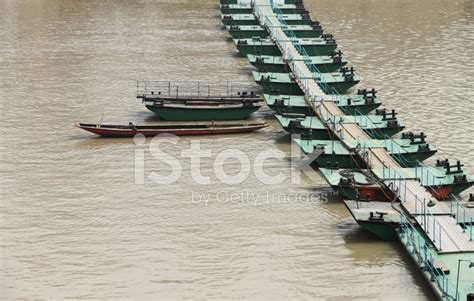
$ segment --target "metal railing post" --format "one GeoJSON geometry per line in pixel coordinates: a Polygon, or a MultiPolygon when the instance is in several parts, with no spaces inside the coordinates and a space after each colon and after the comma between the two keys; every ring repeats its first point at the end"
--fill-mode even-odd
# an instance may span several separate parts
{"type": "Polygon", "coordinates": [[[474,221],[472,217],[470,219],[470,241],[474,240],[473,239],[473,230],[474,226],[473,221],[474,221]]]}

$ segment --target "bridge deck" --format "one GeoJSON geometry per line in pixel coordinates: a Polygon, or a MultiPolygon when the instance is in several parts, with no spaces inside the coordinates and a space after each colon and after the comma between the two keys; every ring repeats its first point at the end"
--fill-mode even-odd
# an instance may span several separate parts
{"type": "MultiPolygon", "coordinates": [[[[436,202],[435,198],[416,180],[385,181],[385,183],[399,198],[403,208],[410,216],[415,216],[420,224],[419,218],[429,218],[435,230],[430,233],[428,223],[421,225],[439,252],[461,252],[474,251],[474,242],[470,241],[468,236],[462,233],[462,229],[451,215],[448,206],[436,202]],[[420,208],[429,203],[437,203],[429,209],[431,215],[424,214],[420,216],[420,208]]],[[[333,101],[323,101],[329,98],[322,90],[316,80],[314,75],[304,62],[304,57],[300,54],[292,40],[285,32],[277,16],[274,12],[270,0],[254,0],[254,13],[261,23],[269,32],[271,38],[281,51],[283,59],[288,62],[293,77],[305,94],[306,102],[320,119],[325,123],[323,116],[341,116],[345,115],[333,101]]],[[[401,167],[384,147],[363,147],[356,147],[355,151],[363,158],[371,169],[380,168],[397,168],[401,167]]],[[[348,148],[353,148],[355,140],[367,140],[371,139],[359,125],[354,123],[342,124],[325,124],[343,143],[348,148]]]]}

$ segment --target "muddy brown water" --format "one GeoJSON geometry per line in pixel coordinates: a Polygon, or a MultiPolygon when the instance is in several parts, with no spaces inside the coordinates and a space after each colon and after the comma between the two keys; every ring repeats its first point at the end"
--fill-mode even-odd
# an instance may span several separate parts
{"type": "MultiPolygon", "coordinates": [[[[399,244],[379,241],[356,225],[340,200],[330,195],[322,180],[316,176],[316,184],[304,176],[300,184],[262,184],[253,171],[240,184],[228,185],[220,181],[213,165],[223,150],[245,153],[251,161],[242,166],[234,159],[227,160],[224,169],[231,174],[254,166],[254,159],[265,150],[271,149],[286,153],[286,160],[269,159],[263,164],[266,174],[289,176],[290,140],[272,118],[267,108],[253,115],[253,119],[271,123],[271,127],[257,133],[216,137],[182,138],[177,145],[167,144],[163,148],[174,157],[199,139],[201,149],[210,151],[210,158],[202,158],[200,172],[212,182],[202,186],[192,179],[190,159],[181,159],[182,176],[172,184],[154,183],[149,177],[151,173],[166,175],[170,167],[150,154],[146,144],[137,148],[144,153],[144,184],[135,184],[136,147],[132,139],[100,139],[72,127],[73,121],[120,123],[151,123],[156,121],[135,97],[135,79],[164,80],[241,81],[253,84],[247,59],[236,56],[236,49],[221,26],[216,0],[182,1],[51,1],[1,0],[0,11],[1,192],[1,295],[4,300],[99,299],[124,300],[169,299],[288,299],[341,300],[429,300],[433,298],[428,287],[399,244]]],[[[362,78],[360,87],[377,88],[386,107],[397,109],[409,130],[424,131],[439,150],[438,158],[461,159],[468,171],[474,172],[472,129],[474,62],[474,6],[471,0],[447,1],[418,0],[341,1],[317,0],[305,2],[313,17],[321,21],[327,31],[335,34],[346,56],[362,78]]]]}

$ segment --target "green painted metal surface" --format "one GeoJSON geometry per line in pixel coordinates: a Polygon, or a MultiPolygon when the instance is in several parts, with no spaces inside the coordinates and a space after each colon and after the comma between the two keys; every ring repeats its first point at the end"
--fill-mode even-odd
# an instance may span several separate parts
{"type": "MultiPolygon", "coordinates": [[[[222,14],[250,14],[253,12],[253,8],[251,5],[245,4],[221,4],[220,6],[220,10],[222,14]]],[[[284,4],[282,5],[277,5],[278,9],[283,13],[281,14],[299,14],[303,11],[294,4],[284,4]]]]}
{"type": "MultiPolygon", "coordinates": [[[[291,134],[300,134],[312,139],[321,140],[330,140],[334,139],[333,135],[328,131],[326,126],[319,117],[311,116],[292,117],[291,115],[286,114],[282,115],[274,115],[282,127],[284,129],[291,134]]],[[[383,116],[377,115],[366,115],[362,116],[346,116],[338,118],[337,123],[356,123],[373,138],[380,139],[393,135],[401,131],[406,127],[402,124],[398,122],[396,126],[390,126],[389,120],[383,120],[383,116]]],[[[330,119],[328,115],[327,119],[330,119]]]]}
{"type": "MultiPolygon", "coordinates": [[[[287,73],[289,72],[289,68],[286,62],[282,58],[281,56],[264,56],[248,55],[249,62],[254,66],[261,72],[287,73]]],[[[347,59],[342,58],[340,62],[335,60],[332,56],[311,56],[311,61],[314,66],[323,73],[336,72],[342,67],[347,64],[347,59]]]]}
{"type": "MultiPolygon", "coordinates": [[[[269,73],[256,72],[252,72],[255,81],[264,88],[265,93],[276,94],[274,93],[283,94],[305,95],[304,94],[299,87],[298,83],[291,77],[290,73],[269,73]]],[[[352,79],[348,81],[345,77],[342,72],[335,72],[331,73],[326,73],[320,74],[320,81],[326,85],[320,87],[324,90],[327,86],[340,92],[345,92],[349,89],[357,84],[360,80],[358,76],[354,75],[352,79]]]]}
{"type": "MultiPolygon", "coordinates": [[[[238,39],[234,40],[235,44],[241,55],[246,56],[250,54],[266,55],[277,56],[281,56],[281,52],[273,41],[266,39],[257,38],[257,39],[251,38],[253,39],[238,39]]],[[[298,43],[307,51],[308,55],[313,56],[326,56],[331,54],[331,52],[335,51],[337,47],[337,44],[330,43],[323,39],[317,38],[309,39],[297,39],[298,43]]]]}
{"type": "MultiPolygon", "coordinates": [[[[307,104],[305,100],[304,96],[292,95],[276,95],[264,94],[264,98],[267,105],[273,110],[279,114],[286,113],[301,113],[310,116],[314,114],[307,104]]],[[[339,95],[341,96],[328,95],[327,98],[334,101],[346,114],[353,115],[368,114],[377,108],[382,104],[378,98],[366,100],[364,96],[359,94],[353,94],[351,95],[339,95]]]]}
{"type": "MultiPolygon", "coordinates": [[[[222,15],[221,18],[223,24],[227,26],[234,25],[260,25],[259,20],[252,14],[230,14],[228,15],[222,15]]],[[[289,14],[287,15],[282,15],[282,17],[288,25],[311,25],[313,20],[304,18],[299,14],[289,14]]]]}
{"type": "Polygon", "coordinates": [[[397,233],[396,231],[399,226],[400,220],[399,212],[393,208],[391,203],[383,202],[371,202],[361,201],[345,200],[344,203],[356,222],[363,228],[383,240],[391,241],[397,239],[397,233]]]}
{"type": "MultiPolygon", "coordinates": [[[[421,166],[423,167],[397,168],[397,179],[401,176],[405,179],[417,179],[421,182],[423,186],[429,188],[432,193],[436,190],[434,194],[438,199],[444,199],[449,198],[452,194],[457,195],[474,185],[474,177],[468,175],[463,171],[452,173],[448,173],[444,167],[437,167],[421,166]],[[431,175],[436,175],[435,179],[431,175]]],[[[347,198],[356,200],[358,187],[377,188],[383,188],[380,184],[367,178],[368,171],[364,170],[354,170],[332,169],[320,168],[319,170],[330,186],[347,198]],[[341,180],[350,178],[353,185],[349,185],[341,184],[341,180]]],[[[386,169],[371,169],[372,172],[376,178],[383,181],[393,178],[386,169]]]]}
{"type": "MultiPolygon", "coordinates": [[[[256,37],[264,38],[269,36],[269,35],[266,29],[259,25],[231,25],[226,27],[230,35],[235,39],[247,39],[251,38],[256,37]]],[[[321,36],[323,30],[315,30],[312,26],[306,25],[289,25],[288,27],[295,33],[296,37],[301,38],[316,38],[321,36]]]]}
{"type": "Polygon", "coordinates": [[[163,120],[172,121],[188,121],[221,120],[241,120],[246,118],[252,113],[258,110],[260,106],[244,106],[236,108],[214,109],[203,109],[183,108],[165,107],[145,106],[163,120]]]}
{"type": "Polygon", "coordinates": [[[474,260],[474,253],[470,252],[462,253],[441,253],[437,251],[420,227],[412,225],[410,221],[403,215],[401,219],[401,227],[398,233],[399,238],[403,246],[406,250],[434,290],[440,300],[446,301],[451,300],[462,301],[467,300],[468,294],[472,293],[474,288],[474,274],[470,265],[474,260]]]}
{"type": "MultiPolygon", "coordinates": [[[[434,146],[427,144],[428,150],[419,151],[419,145],[410,144],[410,140],[404,139],[395,139],[391,140],[362,140],[346,141],[353,149],[357,146],[362,147],[381,148],[385,148],[401,166],[411,167],[415,166],[418,162],[422,162],[436,153],[436,149],[434,146]]],[[[320,160],[316,159],[317,163],[322,162],[322,167],[328,166],[327,161],[334,163],[338,163],[338,168],[366,168],[365,162],[356,156],[355,153],[344,146],[341,141],[317,140],[294,139],[296,143],[300,146],[304,153],[308,154],[318,149],[324,150],[324,154],[320,160]]]]}

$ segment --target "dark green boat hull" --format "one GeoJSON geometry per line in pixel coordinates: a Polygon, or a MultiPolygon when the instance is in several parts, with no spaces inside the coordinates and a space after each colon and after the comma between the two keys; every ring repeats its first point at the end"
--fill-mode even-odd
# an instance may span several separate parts
{"type": "Polygon", "coordinates": [[[342,155],[322,154],[313,161],[312,166],[319,167],[331,168],[333,164],[337,164],[337,168],[366,168],[366,164],[361,159],[354,155],[342,155]]]}
{"type": "Polygon", "coordinates": [[[267,81],[260,81],[258,82],[257,82],[263,89],[265,93],[271,94],[275,94],[298,95],[304,95],[300,88],[296,82],[290,83],[282,83],[267,81]]]}
{"type": "Polygon", "coordinates": [[[276,45],[251,45],[239,44],[241,45],[237,45],[237,49],[238,49],[240,54],[243,56],[247,57],[247,55],[252,54],[259,55],[263,55],[280,56],[281,52],[280,51],[276,45]]]}
{"type": "MultiPolygon", "coordinates": [[[[348,115],[358,115],[361,113],[365,115],[371,112],[377,108],[382,104],[380,103],[375,103],[373,104],[366,104],[358,106],[339,106],[344,113],[348,115]]],[[[269,105],[270,109],[281,115],[281,114],[286,113],[292,113],[303,114],[307,116],[312,116],[315,114],[307,107],[291,107],[285,106],[281,107],[274,105],[269,105]]]]}
{"type": "Polygon", "coordinates": [[[235,31],[233,30],[229,31],[229,33],[233,39],[249,39],[254,37],[265,38],[269,36],[268,32],[266,30],[262,29],[262,30],[242,31],[235,31]]]}
{"type": "Polygon", "coordinates": [[[239,25],[243,26],[250,25],[248,26],[253,26],[260,25],[259,21],[255,19],[245,20],[224,19],[223,20],[222,18],[222,23],[226,26],[230,26],[234,25],[239,26],[239,25]]]}
{"type": "Polygon", "coordinates": [[[368,114],[376,109],[381,106],[381,105],[380,101],[379,103],[366,104],[354,106],[339,106],[344,113],[348,115],[358,115],[361,113],[365,115],[368,114]]]}
{"type": "Polygon", "coordinates": [[[375,235],[379,238],[383,240],[390,241],[397,240],[397,234],[396,229],[398,228],[399,224],[391,222],[383,222],[361,221],[357,221],[358,224],[363,228],[371,233],[375,235]]]}
{"type": "MultiPolygon", "coordinates": [[[[268,32],[263,29],[261,30],[244,31],[230,30],[229,33],[234,39],[249,39],[255,37],[265,38],[269,36],[268,32]]],[[[317,38],[321,36],[322,32],[323,31],[318,31],[314,30],[310,31],[298,30],[297,31],[293,31],[293,32],[297,38],[317,38]]]]}
{"type": "MultiPolygon", "coordinates": [[[[232,8],[225,8],[223,7],[220,9],[222,14],[252,14],[253,12],[253,8],[246,7],[232,8]]],[[[300,9],[294,8],[282,8],[284,9],[280,9],[279,13],[284,14],[300,14],[302,11],[300,9]]]]}
{"type": "MultiPolygon", "coordinates": [[[[296,82],[287,83],[283,83],[267,81],[261,81],[257,83],[262,86],[265,93],[271,94],[275,94],[275,93],[279,94],[296,95],[305,95],[301,90],[296,82]]],[[[343,93],[358,83],[356,82],[343,82],[340,83],[321,85],[321,87],[326,93],[331,94],[335,90],[339,93],[343,93]]]]}
{"type": "MultiPolygon", "coordinates": [[[[284,64],[275,64],[259,63],[253,62],[252,65],[254,66],[261,72],[287,73],[290,71],[288,65],[284,64]]],[[[347,62],[343,62],[341,63],[319,64],[315,64],[315,66],[320,72],[325,73],[335,72],[337,71],[342,67],[347,64],[347,62]]]]}
{"type": "Polygon", "coordinates": [[[376,130],[374,130],[364,129],[365,132],[370,136],[375,139],[384,139],[388,136],[391,137],[400,132],[406,127],[402,126],[399,126],[401,127],[389,128],[380,128],[376,130]]]}
{"type": "Polygon", "coordinates": [[[154,113],[159,117],[164,120],[171,121],[200,121],[223,120],[240,120],[245,119],[252,113],[258,110],[260,108],[257,106],[235,108],[217,109],[195,109],[179,108],[159,107],[147,106],[148,109],[154,113]]]}
{"type": "Polygon", "coordinates": [[[452,194],[457,195],[473,186],[472,185],[472,183],[468,182],[470,183],[462,183],[453,185],[452,188],[453,189],[452,194]]]}
{"type": "MultiPolygon", "coordinates": [[[[238,4],[238,0],[220,0],[220,4],[238,4]]],[[[284,3],[287,4],[294,4],[295,2],[295,0],[285,0],[284,3]]]]}
{"type": "Polygon", "coordinates": [[[323,45],[309,45],[303,46],[303,47],[309,56],[319,56],[330,55],[331,53],[332,52],[336,50],[337,46],[337,44],[327,44],[323,45]]]}
{"type": "Polygon", "coordinates": [[[243,8],[221,8],[221,13],[224,14],[252,14],[254,9],[246,7],[241,7],[243,8]]]}
{"type": "Polygon", "coordinates": [[[351,88],[359,83],[359,81],[353,81],[349,82],[343,82],[335,83],[321,84],[320,86],[323,91],[327,94],[334,94],[334,92],[340,93],[344,93],[351,88]]]}
{"type": "MultiPolygon", "coordinates": [[[[433,193],[431,189],[438,190],[444,190],[449,191],[449,195],[453,194],[457,195],[464,191],[468,189],[472,186],[472,183],[463,183],[457,184],[451,183],[453,184],[449,184],[440,186],[427,186],[430,190],[431,193],[433,193]]],[[[343,197],[352,200],[357,200],[359,197],[359,193],[358,189],[353,186],[332,185],[331,187],[343,197]]],[[[434,194],[435,197],[439,199],[439,194],[434,194]]],[[[381,187],[379,191],[383,191],[381,187]]]]}
{"type": "MultiPolygon", "coordinates": [[[[279,49],[276,45],[248,45],[243,44],[239,45],[236,45],[241,55],[246,56],[250,54],[257,55],[281,56],[281,53],[279,49]]],[[[321,56],[328,55],[337,48],[337,44],[330,44],[328,45],[310,45],[302,47],[305,49],[309,56],[321,56]]]]}
{"type": "Polygon", "coordinates": [[[275,112],[281,115],[285,113],[292,113],[299,114],[303,114],[307,116],[311,116],[314,115],[310,109],[308,108],[310,107],[299,107],[301,106],[296,107],[282,106],[273,105],[269,105],[270,110],[271,109],[275,112]]]}
{"type": "MultiPolygon", "coordinates": [[[[299,134],[312,139],[317,140],[332,140],[333,138],[329,133],[327,129],[314,129],[294,127],[284,127],[284,130],[291,134],[299,134]]],[[[385,135],[392,136],[403,129],[401,127],[397,132],[393,129],[385,128],[381,128],[376,132],[367,130],[363,130],[374,139],[381,139],[385,138],[385,135]]]]}
{"type": "Polygon", "coordinates": [[[337,193],[345,198],[352,200],[356,200],[358,198],[358,194],[357,190],[349,187],[343,186],[331,186],[337,193]]]}
{"type": "MultiPolygon", "coordinates": [[[[348,168],[360,168],[364,169],[367,168],[366,163],[357,156],[355,155],[341,155],[323,154],[316,158],[312,164],[318,167],[322,167],[331,168],[333,164],[337,163],[337,167],[345,169],[348,168]]],[[[403,154],[401,161],[399,155],[393,156],[400,165],[404,167],[414,167],[417,161],[422,162],[431,156],[436,152],[434,151],[430,152],[422,152],[403,154]]]]}
{"type": "Polygon", "coordinates": [[[401,166],[406,167],[415,167],[417,164],[417,162],[422,162],[434,155],[437,151],[425,151],[427,152],[423,152],[409,153],[403,154],[401,160],[399,155],[395,156],[393,156],[401,166]]]}
{"type": "Polygon", "coordinates": [[[284,21],[288,24],[286,25],[310,25],[314,22],[310,19],[303,19],[299,20],[286,20],[284,21]]]}

